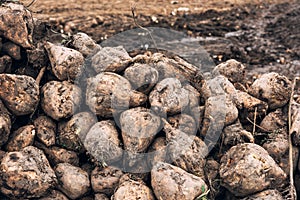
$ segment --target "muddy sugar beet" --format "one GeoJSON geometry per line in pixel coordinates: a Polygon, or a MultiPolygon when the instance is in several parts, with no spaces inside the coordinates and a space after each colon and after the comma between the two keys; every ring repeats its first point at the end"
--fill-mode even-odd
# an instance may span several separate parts
{"type": "Polygon", "coordinates": [[[224,187],[225,187],[237,196],[244,196],[258,192],[259,192],[270,187],[277,188],[283,187],[285,183],[287,175],[285,173],[275,162],[264,148],[255,144],[247,143],[243,143],[233,147],[223,156],[221,160],[220,173],[220,177],[222,178],[224,187]]]}
{"type": "Polygon", "coordinates": [[[78,86],[66,81],[62,82],[56,81],[51,81],[47,83],[42,87],[41,96],[41,105],[45,113],[51,117],[56,120],[58,120],[70,117],[75,113],[79,106],[82,98],[81,94],[81,90],[78,86]]]}
{"type": "Polygon", "coordinates": [[[23,75],[4,74],[0,74],[0,96],[2,100],[7,107],[13,114],[18,115],[25,115],[30,114],[34,111],[38,104],[40,99],[39,94],[40,93],[39,88],[35,81],[32,77],[23,75]]]}
{"type": "MultiPolygon", "coordinates": [[[[125,47],[102,47],[85,33],[75,33],[66,44],[35,36],[32,31],[40,28],[36,20],[32,20],[28,10],[20,4],[4,3],[0,6],[0,14],[4,20],[0,24],[1,55],[0,62],[0,199],[119,199],[160,199],[164,200],[183,199],[187,200],[204,199],[286,199],[283,193],[288,185],[289,164],[288,125],[288,106],[291,92],[292,82],[287,77],[274,73],[263,74],[253,81],[247,80],[246,65],[236,60],[229,60],[216,66],[209,79],[205,79],[201,71],[178,55],[174,56],[149,52],[132,57],[125,47]],[[15,66],[23,61],[28,65],[15,66]],[[38,28],[32,30],[32,23],[38,28]],[[35,41],[31,38],[40,38],[35,41]]],[[[292,116],[293,144],[299,145],[299,100],[295,96],[292,108],[292,116]]],[[[293,147],[294,173],[299,178],[299,169],[296,165],[299,154],[297,147],[293,147]]]]}
{"type": "MultiPolygon", "coordinates": [[[[31,197],[44,196],[50,192],[52,196],[60,196],[71,199],[94,195],[117,199],[153,199],[157,198],[168,199],[193,199],[203,196],[213,197],[222,196],[224,190],[231,195],[239,197],[258,195],[262,196],[279,195],[276,191],[281,191],[287,180],[286,147],[272,149],[269,145],[280,145],[286,142],[285,137],[266,135],[265,141],[256,138],[257,134],[244,128],[254,126],[250,123],[256,118],[266,130],[256,130],[268,132],[273,131],[268,125],[275,120],[283,121],[281,128],[286,128],[286,115],[281,107],[275,111],[267,109],[270,101],[264,102],[265,99],[240,90],[227,78],[228,74],[218,75],[210,80],[202,80],[202,86],[180,81],[185,77],[191,81],[196,67],[179,77],[165,77],[166,73],[159,72],[155,63],[165,63],[172,70],[179,66],[191,66],[180,59],[181,64],[172,66],[177,60],[160,56],[147,58],[143,55],[133,60],[145,59],[149,64],[134,63],[123,65],[112,65],[104,72],[100,72],[87,78],[83,88],[71,79],[62,81],[56,80],[46,81],[41,87],[41,95],[34,79],[28,76],[2,74],[2,103],[3,134],[7,134],[2,141],[5,150],[22,153],[23,149],[33,145],[43,150],[49,163],[54,170],[53,183],[48,189],[26,194],[2,192],[6,196],[22,196],[31,197]],[[215,123],[220,126],[222,139],[217,144],[217,148],[223,147],[221,156],[215,156],[215,152],[208,152],[210,142],[205,140],[210,129],[214,129],[215,123]],[[10,130],[14,125],[10,118],[33,113],[37,108],[37,114],[33,114],[33,123],[22,126],[15,130],[10,130]],[[220,175],[222,190],[209,192],[209,188],[220,175]],[[135,77],[139,66],[145,71],[144,77],[150,77],[145,82],[135,77]],[[224,95],[220,96],[216,91],[211,89],[218,82],[224,87],[224,95]],[[13,94],[8,93],[7,85],[19,85],[28,90],[17,89],[13,94]],[[236,183],[234,176],[239,178],[242,174],[250,174],[244,181],[247,185],[236,183]],[[126,172],[128,167],[132,169],[148,169],[140,174],[126,172]],[[15,104],[16,96],[28,99],[25,104],[15,104]],[[148,161],[143,159],[138,155],[153,152],[148,161]],[[260,169],[261,176],[256,176],[250,169],[260,169]],[[268,117],[277,113],[282,119],[268,117]],[[214,171],[206,170],[214,162],[214,171]],[[79,111],[82,106],[89,109],[83,112],[79,111]],[[260,168],[261,160],[265,160],[264,165],[260,168]],[[71,184],[71,180],[77,179],[76,184],[71,184]],[[90,164],[89,168],[79,167],[90,164]],[[270,187],[274,193],[267,192],[270,187]],[[146,179],[151,176],[151,183],[146,179]],[[245,155],[253,155],[251,159],[245,155]],[[217,116],[223,114],[223,119],[217,116]],[[271,178],[276,176],[276,182],[271,178]]],[[[2,177],[8,176],[7,171],[2,169],[2,177]]],[[[15,175],[23,176],[21,171],[17,171],[15,175]]],[[[235,61],[233,66],[242,67],[235,61]]],[[[178,75],[181,69],[173,72],[178,75]]],[[[50,73],[54,73],[52,64],[50,73]]],[[[1,164],[5,166],[5,159],[1,164]]]]}
{"type": "Polygon", "coordinates": [[[7,142],[10,134],[11,128],[11,121],[10,114],[4,105],[0,99],[0,102],[0,133],[1,137],[0,142],[0,146],[1,146],[7,142]]]}
{"type": "Polygon", "coordinates": [[[121,110],[125,110],[130,107],[135,107],[140,105],[144,103],[147,99],[145,95],[132,89],[132,87],[129,81],[123,77],[115,73],[109,72],[103,72],[94,77],[89,78],[87,82],[86,102],[92,111],[98,115],[104,117],[112,117],[116,113],[120,112],[121,110]]]}
{"type": "Polygon", "coordinates": [[[84,70],[84,58],[82,54],[78,51],[72,49],[57,45],[47,42],[44,46],[48,53],[52,68],[52,71],[56,77],[60,80],[74,80],[79,79],[79,78],[82,74],[84,70]]]}

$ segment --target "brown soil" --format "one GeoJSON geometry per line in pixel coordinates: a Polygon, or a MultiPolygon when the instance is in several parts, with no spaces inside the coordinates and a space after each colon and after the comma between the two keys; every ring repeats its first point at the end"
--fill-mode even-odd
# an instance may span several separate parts
{"type": "MultiPolygon", "coordinates": [[[[284,0],[252,1],[248,0],[244,1],[232,0],[223,1],[217,0],[205,1],[199,0],[177,1],[163,1],[159,0],[147,1],[117,0],[85,0],[81,1],[69,0],[62,0],[58,1],[51,0],[37,1],[29,8],[36,12],[35,17],[51,22],[51,29],[61,32],[70,33],[81,31],[88,33],[99,43],[117,33],[134,28],[137,28],[132,17],[131,8],[135,6],[135,10],[139,24],[145,27],[153,26],[169,28],[186,33],[199,39],[199,43],[206,49],[217,64],[230,58],[234,58],[246,64],[254,74],[269,71],[277,71],[292,77],[300,72],[300,51],[299,46],[300,38],[298,26],[300,15],[300,8],[299,1],[295,0],[291,1],[284,0]],[[181,8],[188,8],[188,11],[180,11],[181,8]]],[[[30,1],[23,1],[25,5],[30,3],[30,1]]]]}

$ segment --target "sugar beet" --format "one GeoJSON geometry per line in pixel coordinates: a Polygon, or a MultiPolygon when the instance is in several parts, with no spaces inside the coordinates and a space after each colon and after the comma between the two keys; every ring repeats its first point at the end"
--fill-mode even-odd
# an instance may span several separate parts
{"type": "Polygon", "coordinates": [[[32,77],[24,75],[4,74],[0,74],[0,97],[4,103],[11,112],[16,115],[25,115],[29,114],[33,112],[37,106],[39,102],[39,88],[35,81],[32,77]]]}

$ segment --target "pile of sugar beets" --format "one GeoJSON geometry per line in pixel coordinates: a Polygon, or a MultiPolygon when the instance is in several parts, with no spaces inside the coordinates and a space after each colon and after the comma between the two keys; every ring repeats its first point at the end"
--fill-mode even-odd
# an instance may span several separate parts
{"type": "Polygon", "coordinates": [[[32,13],[21,4],[15,3],[3,3],[0,7],[0,147],[0,199],[66,199],[161,200],[170,200],[241,199],[245,200],[264,199],[285,199],[290,187],[289,169],[293,170],[296,189],[300,178],[300,165],[298,161],[300,138],[300,91],[293,81],[276,73],[269,73],[258,76],[252,82],[245,79],[245,66],[241,63],[232,59],[217,65],[208,78],[194,66],[178,56],[149,52],[132,56],[121,47],[102,47],[94,42],[89,36],[83,33],[78,33],[70,37],[64,45],[49,41],[46,36],[47,25],[32,17],[32,13]],[[292,138],[292,150],[289,146],[289,133],[292,138]],[[293,167],[288,166],[292,158],[293,167]],[[291,159],[288,152],[292,152],[291,159]]]}

